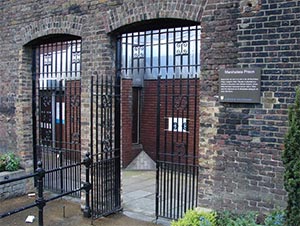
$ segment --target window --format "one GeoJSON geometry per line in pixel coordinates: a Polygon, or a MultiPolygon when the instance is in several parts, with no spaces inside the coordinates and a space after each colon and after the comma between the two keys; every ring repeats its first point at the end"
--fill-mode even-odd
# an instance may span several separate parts
{"type": "Polygon", "coordinates": [[[157,79],[158,74],[164,78],[184,78],[197,76],[197,75],[200,70],[200,58],[199,54],[200,46],[200,26],[190,26],[188,27],[181,27],[164,29],[138,32],[129,33],[121,35],[122,47],[122,76],[129,78],[133,78],[137,77],[141,80],[148,79],[157,79]]]}

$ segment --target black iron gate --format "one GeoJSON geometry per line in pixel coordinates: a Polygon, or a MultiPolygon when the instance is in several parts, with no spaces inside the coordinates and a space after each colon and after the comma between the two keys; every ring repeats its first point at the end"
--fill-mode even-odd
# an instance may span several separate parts
{"type": "Polygon", "coordinates": [[[197,206],[198,176],[198,155],[197,157],[198,131],[199,126],[198,119],[198,98],[197,100],[198,81],[197,77],[192,78],[166,79],[162,79],[158,77],[157,114],[157,152],[156,199],[156,216],[173,219],[177,219],[183,216],[186,211],[197,206]]]}
{"type": "Polygon", "coordinates": [[[118,37],[118,47],[121,51],[119,58],[118,72],[122,74],[123,79],[131,79],[133,88],[139,87],[142,93],[142,104],[141,111],[146,112],[141,120],[141,142],[145,151],[155,160],[157,165],[156,186],[156,217],[176,219],[182,216],[187,209],[197,206],[198,174],[198,159],[197,154],[199,127],[198,116],[198,87],[200,68],[200,26],[192,22],[184,22],[182,27],[179,22],[174,28],[175,21],[169,23],[170,27],[162,21],[160,29],[156,29],[159,25],[156,20],[155,24],[148,24],[155,29],[137,31],[123,34],[118,37]],[[155,122],[155,114],[157,115],[156,122],[156,137],[154,128],[155,122]]]}
{"type": "MultiPolygon", "coordinates": [[[[34,167],[37,168],[37,161],[42,160],[45,170],[50,170],[82,162],[81,161],[81,137],[80,133],[81,129],[81,62],[80,58],[81,52],[81,40],[71,40],[69,41],[52,42],[36,46],[33,50],[33,106],[32,104],[33,117],[34,167]]],[[[45,188],[54,192],[63,193],[71,191],[81,186],[81,166],[75,166],[77,167],[67,168],[47,174],[45,178],[45,188]]],[[[76,192],[72,195],[80,198],[80,192],[76,192]]]]}
{"type": "Polygon", "coordinates": [[[107,215],[115,212],[121,209],[120,180],[120,119],[119,114],[120,98],[119,92],[120,88],[118,78],[117,80],[111,76],[97,76],[91,78],[91,107],[90,112],[91,122],[91,154],[92,158],[91,175],[92,192],[91,197],[91,203],[92,217],[95,218],[107,215]]]}

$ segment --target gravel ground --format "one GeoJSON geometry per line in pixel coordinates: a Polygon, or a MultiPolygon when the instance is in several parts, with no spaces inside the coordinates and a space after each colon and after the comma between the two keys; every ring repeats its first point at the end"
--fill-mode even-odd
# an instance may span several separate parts
{"type": "MultiPolygon", "coordinates": [[[[75,202],[63,199],[58,200],[47,203],[44,209],[44,226],[88,226],[92,224],[96,226],[151,226],[158,225],[151,222],[147,222],[134,219],[128,217],[121,213],[114,214],[104,218],[97,219],[92,222],[91,219],[84,218],[82,213],[80,209],[80,204],[75,202]]],[[[38,210],[36,206],[34,208],[0,219],[0,226],[38,226],[38,210]],[[25,220],[28,215],[32,215],[36,217],[35,221],[32,223],[25,223],[25,220]]],[[[35,197],[22,196],[22,197],[6,200],[0,202],[0,214],[23,206],[23,205],[30,204],[35,202],[35,197]]]]}

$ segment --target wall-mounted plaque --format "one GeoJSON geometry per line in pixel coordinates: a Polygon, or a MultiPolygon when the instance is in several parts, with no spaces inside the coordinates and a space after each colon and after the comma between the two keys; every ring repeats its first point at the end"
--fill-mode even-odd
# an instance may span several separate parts
{"type": "Polygon", "coordinates": [[[221,69],[219,72],[219,98],[220,102],[239,103],[260,103],[261,93],[261,68],[250,68],[244,69],[232,68],[230,69],[221,69]]]}

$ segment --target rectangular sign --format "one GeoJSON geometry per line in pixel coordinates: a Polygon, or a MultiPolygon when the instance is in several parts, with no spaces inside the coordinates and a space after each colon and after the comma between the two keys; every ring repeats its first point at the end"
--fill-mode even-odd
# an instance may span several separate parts
{"type": "Polygon", "coordinates": [[[232,68],[230,69],[221,69],[219,72],[219,98],[220,102],[237,103],[260,103],[261,95],[261,68],[250,68],[244,69],[232,68]]]}
{"type": "Polygon", "coordinates": [[[181,132],[188,132],[187,123],[187,119],[185,118],[175,118],[169,117],[168,120],[168,131],[181,132]]]}

